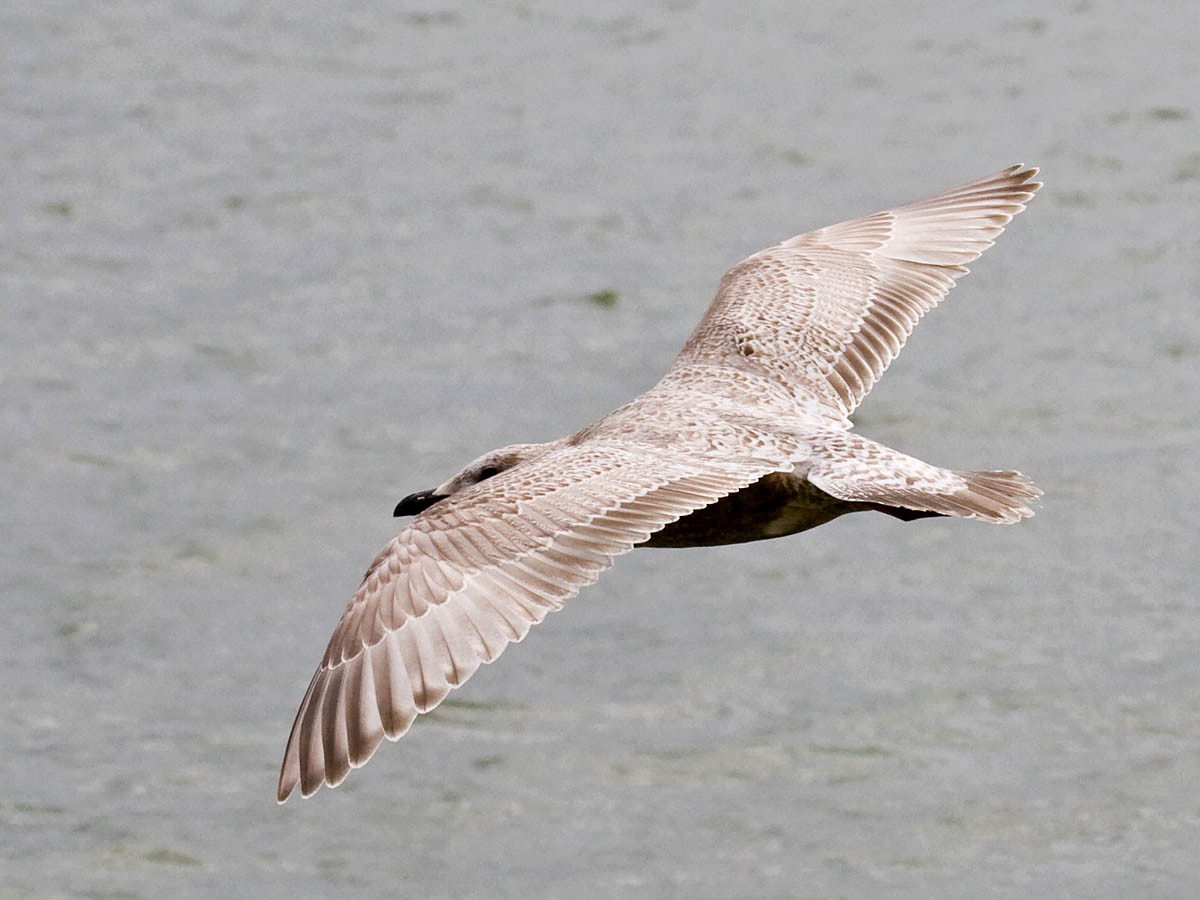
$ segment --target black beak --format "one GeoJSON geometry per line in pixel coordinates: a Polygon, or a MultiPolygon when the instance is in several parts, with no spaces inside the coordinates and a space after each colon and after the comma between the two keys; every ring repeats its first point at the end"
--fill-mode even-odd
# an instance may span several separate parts
{"type": "Polygon", "coordinates": [[[436,494],[431,490],[415,492],[407,496],[398,503],[394,511],[394,517],[414,516],[445,497],[436,494]]]}

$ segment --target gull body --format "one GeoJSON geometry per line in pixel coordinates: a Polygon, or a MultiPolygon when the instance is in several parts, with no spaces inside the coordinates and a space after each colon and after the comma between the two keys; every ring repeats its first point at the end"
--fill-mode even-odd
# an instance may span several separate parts
{"type": "Polygon", "coordinates": [[[901,349],[920,316],[936,305],[1040,187],[1035,170],[1015,166],[934,197],[794,237],[745,259],[725,275],[707,312],[662,380],[648,391],[572,435],[548,443],[512,445],[485,453],[438,487],[412,494],[398,503],[395,514],[415,517],[378,555],[343,613],[297,714],[286,748],[278,788],[281,803],[299,786],[304,797],[340,781],[372,755],[384,738],[399,739],[411,723],[610,566],[615,557],[637,546],[694,547],[762,540],[800,532],[854,511],[878,511],[902,520],[948,515],[1007,525],[1034,514],[1028,504],[1042,493],[1028,478],[1012,470],[965,471],[933,466],[854,433],[849,416],[901,349]]]}

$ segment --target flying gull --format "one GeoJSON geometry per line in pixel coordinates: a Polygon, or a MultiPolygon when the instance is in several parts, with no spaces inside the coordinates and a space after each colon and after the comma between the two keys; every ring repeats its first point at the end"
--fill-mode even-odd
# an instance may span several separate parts
{"type": "Polygon", "coordinates": [[[634,546],[689,547],[745,542],[794,534],[854,511],[873,510],[904,520],[949,515],[1008,525],[1033,514],[1028,504],[1042,492],[1017,471],[962,471],[928,464],[854,433],[849,417],[900,350],[920,317],[939,302],[1039,188],[1035,168],[1016,167],[908,205],[803,234],[754,254],[725,273],[712,304],[664,377],[653,388],[574,434],[548,443],[511,445],[486,453],[441,485],[403,498],[394,514],[414,517],[375,559],[338,622],[302,702],[287,743],[277,791],[282,803],[298,784],[305,798],[367,762],[385,737],[395,740],[485,663],[489,663],[634,546]]]}

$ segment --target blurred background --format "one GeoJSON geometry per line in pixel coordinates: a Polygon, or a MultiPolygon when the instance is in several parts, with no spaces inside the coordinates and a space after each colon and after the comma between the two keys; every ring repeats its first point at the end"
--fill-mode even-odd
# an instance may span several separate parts
{"type": "Polygon", "coordinates": [[[1200,693],[1196,686],[1200,287],[1197,7],[1187,2],[809,4],[762,2],[324,4],[118,1],[8,5],[0,15],[0,466],[2,631],[0,897],[293,897],[1178,898],[1200,895],[1200,693]],[[338,789],[277,807],[274,780],[293,715],[338,614],[376,550],[395,532],[392,505],[496,445],[565,435],[654,383],[698,319],[725,269],[755,250],[800,232],[924,196],[1017,162],[1040,165],[1047,187],[934,314],[855,418],[869,436],[940,465],[1022,468],[1047,491],[1038,517],[1013,528],[859,515],[786,540],[713,550],[635,552],[338,789]]]}

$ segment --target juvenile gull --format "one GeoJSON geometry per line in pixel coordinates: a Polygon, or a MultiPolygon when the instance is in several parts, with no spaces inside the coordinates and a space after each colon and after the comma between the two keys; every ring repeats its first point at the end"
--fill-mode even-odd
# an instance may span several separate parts
{"type": "Polygon", "coordinates": [[[569,437],[541,444],[517,444],[485,453],[439,487],[403,498],[394,513],[416,516],[378,555],[342,615],[299,709],[286,748],[277,791],[282,803],[298,784],[305,798],[324,784],[335,786],[370,758],[385,736],[393,740],[502,651],[635,546],[685,547],[744,542],[793,534],[853,511],[874,510],[903,520],[950,515],[1007,525],[1034,514],[1027,504],[1042,492],[1017,471],[962,471],[935,467],[853,433],[849,417],[900,350],[920,317],[939,302],[1039,188],[1034,168],[1013,167],[922,201],[804,234],[756,253],[725,274],[709,309],[662,380],[650,390],[569,437]]]}

